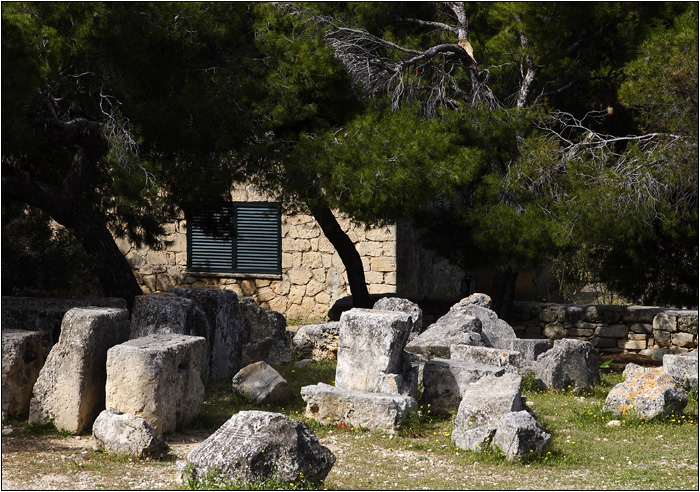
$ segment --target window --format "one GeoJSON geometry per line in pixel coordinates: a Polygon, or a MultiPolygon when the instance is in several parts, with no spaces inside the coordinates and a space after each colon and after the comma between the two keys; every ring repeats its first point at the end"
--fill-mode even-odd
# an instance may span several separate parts
{"type": "Polygon", "coordinates": [[[265,202],[247,202],[243,203],[235,203],[214,214],[218,219],[230,220],[233,231],[228,237],[218,236],[205,232],[201,225],[202,217],[194,217],[189,221],[188,232],[188,269],[192,271],[226,273],[275,274],[281,274],[281,209],[279,203],[265,202]]]}

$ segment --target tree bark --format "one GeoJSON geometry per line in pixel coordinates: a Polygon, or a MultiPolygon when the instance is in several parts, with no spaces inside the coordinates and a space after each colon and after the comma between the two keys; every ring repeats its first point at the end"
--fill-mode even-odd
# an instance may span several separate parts
{"type": "Polygon", "coordinates": [[[334,215],[326,203],[319,200],[309,200],[305,201],[311,212],[327,238],[332,244],[338,253],[346,269],[348,280],[353,301],[353,307],[371,308],[372,304],[366,284],[362,260],[353,243],[345,232],[341,228],[334,215]]]}
{"type": "Polygon", "coordinates": [[[60,187],[40,183],[31,179],[24,179],[12,176],[2,176],[2,190],[5,195],[41,209],[50,215],[58,223],[72,231],[86,252],[94,256],[98,264],[97,274],[105,296],[124,298],[130,311],[136,295],[143,294],[130,266],[116,244],[102,217],[79,197],[66,195],[60,187]]]}
{"type": "Polygon", "coordinates": [[[492,284],[489,294],[492,298],[493,308],[500,318],[509,323],[511,322],[512,318],[515,289],[516,280],[519,272],[509,269],[504,271],[498,270],[495,275],[492,284]]]}

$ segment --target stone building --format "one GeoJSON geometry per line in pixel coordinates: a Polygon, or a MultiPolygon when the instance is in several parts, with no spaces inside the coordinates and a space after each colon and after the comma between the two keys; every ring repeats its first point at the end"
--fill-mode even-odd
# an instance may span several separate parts
{"type": "MultiPolygon", "coordinates": [[[[336,301],[350,294],[345,268],[339,256],[310,214],[286,214],[279,205],[252,186],[245,186],[233,191],[231,213],[236,229],[236,239],[222,239],[209,236],[197,227],[196,220],[189,224],[183,215],[166,227],[168,246],[163,250],[140,249],[123,240],[118,241],[144,292],[167,291],[172,287],[217,288],[230,289],[242,296],[251,297],[264,307],[283,313],[288,320],[322,320],[336,301]]],[[[363,261],[366,280],[370,294],[385,294],[398,293],[407,297],[435,297],[458,298],[468,292],[463,271],[420,247],[415,232],[407,221],[387,227],[369,228],[338,216],[338,221],[354,243],[363,261]]]]}

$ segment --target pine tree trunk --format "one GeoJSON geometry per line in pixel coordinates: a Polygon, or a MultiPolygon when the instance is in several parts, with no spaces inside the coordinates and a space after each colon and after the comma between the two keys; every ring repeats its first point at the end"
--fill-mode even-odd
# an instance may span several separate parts
{"type": "Polygon", "coordinates": [[[516,281],[519,273],[509,269],[504,271],[497,271],[492,284],[489,294],[492,299],[493,310],[497,313],[500,318],[509,323],[510,323],[512,318],[514,298],[516,281]]]}
{"type": "Polygon", "coordinates": [[[307,200],[308,207],[327,238],[332,244],[338,253],[346,269],[354,307],[372,308],[372,303],[367,288],[362,260],[354,245],[347,234],[343,231],[329,207],[324,202],[307,200]]]}

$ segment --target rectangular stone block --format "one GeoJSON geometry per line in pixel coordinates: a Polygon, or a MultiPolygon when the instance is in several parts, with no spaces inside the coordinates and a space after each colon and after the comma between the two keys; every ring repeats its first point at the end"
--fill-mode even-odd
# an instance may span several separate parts
{"type": "Polygon", "coordinates": [[[647,344],[646,340],[619,340],[618,347],[627,350],[642,350],[647,348],[647,344]]]}
{"type": "Polygon", "coordinates": [[[671,334],[671,344],[675,346],[682,347],[692,347],[696,345],[694,342],[695,336],[689,333],[679,332],[671,334]]]}
{"type": "Polygon", "coordinates": [[[301,396],[307,404],[305,414],[307,418],[313,419],[324,425],[334,425],[343,424],[372,431],[383,431],[393,434],[406,420],[409,414],[417,410],[417,402],[413,397],[401,395],[392,395],[360,392],[342,389],[322,383],[311,386],[301,387],[301,396]]]}
{"type": "Polygon", "coordinates": [[[41,332],[22,330],[2,330],[2,422],[8,417],[15,417],[22,418],[28,415],[33,386],[37,379],[45,359],[41,332]]]}
{"type": "Polygon", "coordinates": [[[204,387],[201,377],[206,365],[206,343],[204,338],[177,334],[154,334],[125,342],[110,349],[107,354],[106,406],[123,412],[140,416],[150,424],[160,436],[190,422],[199,414],[204,396],[204,387]]]}
{"type": "Polygon", "coordinates": [[[74,308],[67,312],[63,320],[59,340],[51,350],[34,386],[30,409],[29,422],[33,424],[44,424],[52,421],[58,429],[64,429],[76,433],[90,427],[101,411],[105,409],[105,390],[106,372],[105,368],[108,350],[115,345],[127,339],[129,332],[129,312],[125,309],[103,308],[74,308]]]}
{"type": "Polygon", "coordinates": [[[628,331],[628,327],[624,325],[610,325],[608,326],[601,326],[595,329],[595,335],[603,338],[623,338],[627,336],[628,331]]]}
{"type": "Polygon", "coordinates": [[[481,364],[504,368],[507,372],[518,372],[521,356],[519,351],[515,350],[499,349],[491,347],[485,347],[473,346],[462,344],[452,344],[450,348],[450,358],[454,360],[464,361],[477,364],[481,364]]]}

